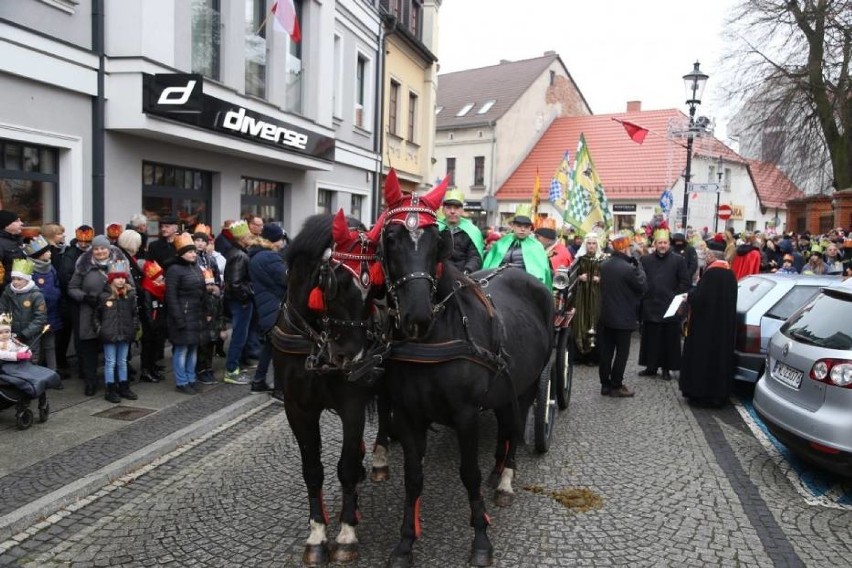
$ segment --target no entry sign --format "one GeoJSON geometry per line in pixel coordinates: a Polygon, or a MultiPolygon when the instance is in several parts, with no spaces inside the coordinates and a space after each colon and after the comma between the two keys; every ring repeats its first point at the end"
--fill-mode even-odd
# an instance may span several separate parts
{"type": "Polygon", "coordinates": [[[719,219],[724,220],[728,220],[732,215],[733,211],[730,205],[723,204],[719,205],[717,213],[719,219]]]}

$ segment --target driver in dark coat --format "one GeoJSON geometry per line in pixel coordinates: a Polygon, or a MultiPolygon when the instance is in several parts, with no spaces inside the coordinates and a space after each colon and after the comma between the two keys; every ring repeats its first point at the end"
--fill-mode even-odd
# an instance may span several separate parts
{"type": "Polygon", "coordinates": [[[444,217],[437,222],[443,237],[447,236],[452,244],[453,249],[448,260],[461,271],[469,274],[482,268],[484,243],[480,229],[472,222],[462,216],[464,203],[464,197],[461,190],[451,190],[446,193],[443,203],[443,209],[444,217]]]}
{"type": "Polygon", "coordinates": [[[639,364],[647,367],[639,372],[639,376],[656,376],[658,369],[662,368],[662,379],[671,380],[670,370],[680,370],[681,360],[681,324],[677,315],[664,319],[665,313],[675,296],[690,291],[691,281],[685,259],[671,251],[668,231],[662,228],[654,233],[654,252],[642,257],[641,261],[648,280],[648,287],[642,305],[642,314],[643,328],[640,347],[639,364]]]}
{"type": "Polygon", "coordinates": [[[726,261],[716,260],[710,264],[696,287],[688,296],[689,316],[683,352],[684,359],[679,381],[680,390],[692,406],[723,406],[730,396],[733,384],[736,325],[737,280],[726,261]]]}

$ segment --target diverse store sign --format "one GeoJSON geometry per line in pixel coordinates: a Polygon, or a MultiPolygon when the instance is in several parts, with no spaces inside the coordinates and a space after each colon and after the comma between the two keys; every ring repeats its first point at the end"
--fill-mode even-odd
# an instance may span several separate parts
{"type": "Polygon", "coordinates": [[[334,161],[335,142],[333,138],[315,133],[272,117],[252,111],[234,103],[203,94],[202,89],[203,81],[201,75],[179,74],[155,75],[144,74],[143,79],[143,112],[197,127],[218,132],[255,143],[301,154],[328,161],[334,161]]]}
{"type": "Polygon", "coordinates": [[[612,203],[612,213],[635,213],[637,208],[636,204],[612,203]]]}

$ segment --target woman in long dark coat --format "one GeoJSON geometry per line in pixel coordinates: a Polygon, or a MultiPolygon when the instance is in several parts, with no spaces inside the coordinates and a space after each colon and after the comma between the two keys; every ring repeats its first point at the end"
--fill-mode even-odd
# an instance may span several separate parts
{"type": "Polygon", "coordinates": [[[679,385],[683,396],[688,399],[690,404],[702,406],[723,406],[730,396],[733,384],[736,323],[737,281],[727,262],[718,260],[710,264],[696,287],[688,296],[689,314],[687,334],[684,344],[682,366],[679,385]]]}
{"type": "Polygon", "coordinates": [[[197,349],[201,341],[203,324],[202,304],[206,291],[204,277],[196,262],[196,248],[191,235],[184,233],[175,238],[174,245],[177,250],[177,258],[166,271],[166,305],[168,328],[168,337],[173,346],[172,360],[177,390],[185,394],[197,394],[195,369],[196,365],[197,349]]]}

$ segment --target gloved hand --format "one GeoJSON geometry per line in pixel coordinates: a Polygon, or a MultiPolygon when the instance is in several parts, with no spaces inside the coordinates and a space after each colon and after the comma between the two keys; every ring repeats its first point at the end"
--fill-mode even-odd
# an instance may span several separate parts
{"type": "Polygon", "coordinates": [[[24,351],[21,351],[16,354],[18,362],[19,361],[26,361],[31,359],[32,357],[32,352],[28,350],[24,351]]]}
{"type": "Polygon", "coordinates": [[[84,299],[85,303],[94,308],[98,307],[99,303],[99,299],[97,296],[93,295],[89,294],[91,295],[86,295],[84,299]]]}

